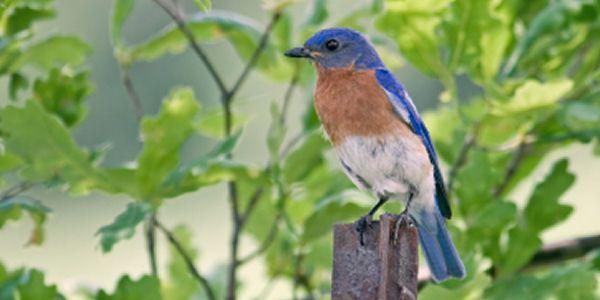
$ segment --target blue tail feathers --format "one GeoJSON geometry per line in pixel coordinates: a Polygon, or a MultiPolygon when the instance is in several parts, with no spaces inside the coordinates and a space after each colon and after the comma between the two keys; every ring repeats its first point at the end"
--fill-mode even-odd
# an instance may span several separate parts
{"type": "Polygon", "coordinates": [[[437,225],[435,230],[427,230],[426,226],[418,225],[419,238],[422,249],[433,278],[437,283],[453,277],[461,279],[467,275],[463,264],[453,243],[445,225],[445,221],[442,215],[436,212],[435,215],[437,225]]]}

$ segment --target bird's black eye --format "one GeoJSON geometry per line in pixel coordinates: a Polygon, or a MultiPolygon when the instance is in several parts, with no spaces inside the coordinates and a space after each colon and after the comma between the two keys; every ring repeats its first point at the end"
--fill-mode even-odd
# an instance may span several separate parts
{"type": "Polygon", "coordinates": [[[339,43],[338,41],[334,39],[331,39],[326,42],[325,47],[330,51],[334,51],[338,49],[339,47],[339,43]]]}

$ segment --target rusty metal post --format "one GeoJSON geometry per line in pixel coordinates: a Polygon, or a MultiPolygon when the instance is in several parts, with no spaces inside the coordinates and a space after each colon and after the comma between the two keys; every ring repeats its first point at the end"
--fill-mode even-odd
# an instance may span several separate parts
{"type": "Polygon", "coordinates": [[[335,224],[334,229],[334,260],[332,280],[332,299],[372,299],[389,300],[393,299],[412,300],[417,298],[418,252],[417,231],[408,218],[384,213],[379,220],[374,222],[364,235],[364,245],[360,245],[358,234],[355,229],[354,224],[335,224]],[[398,237],[394,238],[397,221],[402,218],[398,230],[398,237]]]}

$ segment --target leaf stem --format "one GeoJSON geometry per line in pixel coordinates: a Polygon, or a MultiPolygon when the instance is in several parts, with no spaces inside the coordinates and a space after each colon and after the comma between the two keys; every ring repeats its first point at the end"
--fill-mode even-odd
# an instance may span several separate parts
{"type": "Polygon", "coordinates": [[[520,142],[513,154],[513,156],[506,169],[502,181],[498,184],[494,190],[493,195],[496,198],[500,197],[505,191],[508,187],[512,179],[516,174],[523,160],[530,149],[530,144],[524,140],[520,142]]]}
{"type": "Polygon", "coordinates": [[[158,219],[155,219],[154,223],[159,230],[166,236],[168,240],[174,247],[183,259],[189,271],[192,275],[200,284],[204,289],[206,293],[208,299],[212,300],[216,299],[214,292],[207,279],[201,275],[195,266],[193,261],[191,257],[186,252],[183,246],[177,239],[172,232],[167,229],[158,219]]]}

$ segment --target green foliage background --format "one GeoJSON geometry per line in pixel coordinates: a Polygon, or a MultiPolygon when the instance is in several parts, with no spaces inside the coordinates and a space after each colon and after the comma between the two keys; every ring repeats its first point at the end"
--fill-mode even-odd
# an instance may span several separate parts
{"type": "MultiPolygon", "coordinates": [[[[95,67],[88,62],[92,47],[83,38],[45,30],[45,21],[61,13],[52,0],[4,0],[0,6],[0,75],[6,83],[1,96],[10,99],[0,108],[1,170],[5,192],[0,200],[0,228],[28,217],[35,223],[27,244],[43,249],[45,225],[52,203],[43,196],[61,191],[77,198],[99,193],[111,195],[102,201],[128,201],[127,207],[97,230],[96,239],[101,251],[108,253],[149,226],[167,210],[174,198],[193,192],[196,203],[209,199],[224,206],[232,196],[214,186],[236,183],[236,204],[242,216],[237,223],[244,251],[238,256],[240,269],[258,270],[245,261],[258,260],[266,281],[284,282],[281,294],[273,297],[327,297],[331,267],[330,227],[336,222],[353,220],[365,212],[373,200],[355,191],[334,162],[309,100],[315,76],[308,64],[286,60],[280,53],[322,27],[349,26],[367,33],[392,70],[406,64],[443,84],[435,108],[424,115],[446,169],[456,217],[449,224],[468,271],[468,279],[436,285],[428,284],[421,290],[421,299],[514,299],[526,295],[531,299],[597,299],[600,253],[596,251],[582,258],[543,267],[525,268],[542,245],[542,233],[570,217],[574,209],[561,198],[577,180],[565,158],[556,159],[555,152],[579,144],[589,145],[597,156],[600,152],[600,71],[600,0],[513,1],[443,0],[365,1],[348,8],[323,1],[266,1],[256,21],[235,12],[210,9],[220,3],[200,0],[184,4],[190,18],[186,25],[198,44],[231,44],[229,52],[212,60],[229,88],[242,81],[231,67],[231,60],[251,61],[269,19],[275,20],[270,36],[252,68],[270,86],[288,86],[289,91],[303,94],[293,104],[283,88],[266,94],[259,81],[248,81],[252,92],[231,97],[231,126],[222,126],[228,117],[219,104],[219,97],[208,74],[185,73],[176,86],[166,87],[162,104],[154,110],[148,99],[163,98],[139,89],[144,114],[139,123],[124,129],[134,131],[130,138],[140,137],[139,153],[125,147],[107,148],[110,143],[87,145],[89,137],[78,135],[78,128],[86,126],[86,116],[94,117],[94,107],[86,101],[104,81],[92,79],[95,67]],[[253,102],[270,103],[270,123],[251,117],[253,102]],[[533,185],[524,205],[517,205],[514,192],[522,184],[533,185]],[[541,180],[527,180],[548,159],[552,166],[541,180]],[[256,148],[240,147],[245,138],[257,139],[256,148]]],[[[163,68],[178,67],[172,58],[191,54],[186,37],[165,18],[155,24],[151,18],[128,20],[135,10],[155,4],[131,0],[114,0],[112,12],[103,12],[111,25],[99,28],[109,36],[117,66],[109,77],[133,78],[136,69],[167,61],[163,68]],[[133,38],[124,29],[142,23],[146,34],[133,38]]],[[[159,260],[158,274],[124,275],[109,289],[80,288],[77,297],[95,299],[205,299],[207,290],[193,278],[174,244],[170,243],[167,259],[159,260]]],[[[0,264],[0,299],[59,299],[69,295],[46,280],[43,272],[29,266],[14,269],[0,264]]],[[[231,283],[231,260],[203,273],[217,298],[222,299],[231,283]]],[[[191,259],[201,261],[198,246],[203,237],[193,237],[189,225],[165,226],[191,259]]],[[[109,111],[128,120],[136,120],[124,92],[109,111]]],[[[163,84],[162,69],[146,69],[158,74],[142,87],[163,84]]],[[[241,276],[237,293],[247,299],[248,282],[241,276]]],[[[206,219],[200,226],[223,233],[206,219]]],[[[425,102],[413,94],[418,106],[425,102]]],[[[81,26],[98,26],[81,20],[81,26]]],[[[399,211],[393,203],[386,210],[399,211]]],[[[187,213],[207,216],[210,212],[187,213]]]]}

